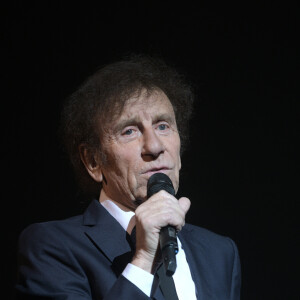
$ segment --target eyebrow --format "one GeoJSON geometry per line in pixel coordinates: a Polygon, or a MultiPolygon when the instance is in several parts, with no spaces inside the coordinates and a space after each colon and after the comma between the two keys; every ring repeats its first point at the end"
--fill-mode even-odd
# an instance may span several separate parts
{"type": "MultiPolygon", "coordinates": [[[[122,120],[115,125],[113,129],[116,132],[118,132],[125,128],[125,127],[135,125],[141,125],[142,123],[141,118],[137,116],[135,117],[122,120]]],[[[171,125],[176,124],[175,118],[176,117],[166,113],[165,113],[154,116],[152,122],[154,124],[160,121],[165,121],[171,125]]]]}
{"type": "Polygon", "coordinates": [[[165,121],[172,125],[172,124],[176,124],[175,116],[167,113],[162,113],[164,114],[156,115],[153,119],[153,123],[156,123],[160,121],[165,121]]]}

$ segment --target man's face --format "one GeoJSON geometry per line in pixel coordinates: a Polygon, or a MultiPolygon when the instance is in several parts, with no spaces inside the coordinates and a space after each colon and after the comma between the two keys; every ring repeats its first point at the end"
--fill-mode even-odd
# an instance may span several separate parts
{"type": "Polygon", "coordinates": [[[168,98],[162,91],[157,90],[148,95],[144,90],[139,96],[130,98],[126,103],[122,113],[109,124],[106,125],[102,134],[101,145],[107,159],[101,167],[102,173],[104,177],[103,184],[103,188],[107,196],[111,199],[125,206],[134,211],[140,201],[145,201],[147,192],[147,182],[150,176],[157,172],[164,173],[169,176],[173,183],[175,191],[178,191],[179,181],[179,171],[181,167],[180,152],[180,138],[178,132],[173,108],[168,98]]]}

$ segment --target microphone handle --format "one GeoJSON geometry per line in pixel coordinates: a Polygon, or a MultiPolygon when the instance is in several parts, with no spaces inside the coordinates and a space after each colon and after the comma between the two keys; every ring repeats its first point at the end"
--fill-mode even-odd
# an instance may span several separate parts
{"type": "Polygon", "coordinates": [[[172,276],[175,272],[177,266],[176,259],[176,254],[178,253],[178,249],[177,238],[176,229],[172,226],[168,225],[168,226],[162,228],[160,232],[160,247],[162,255],[164,265],[167,277],[168,276],[172,276]]]}

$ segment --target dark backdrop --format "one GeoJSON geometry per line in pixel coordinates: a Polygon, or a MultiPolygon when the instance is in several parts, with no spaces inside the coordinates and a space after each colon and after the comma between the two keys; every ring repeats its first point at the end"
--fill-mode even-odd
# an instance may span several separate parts
{"type": "Polygon", "coordinates": [[[2,11],[4,23],[2,39],[5,52],[2,57],[4,81],[2,101],[2,156],[3,162],[2,201],[5,206],[2,211],[4,235],[7,240],[2,246],[5,250],[3,271],[8,283],[7,287],[11,289],[15,280],[17,239],[20,232],[31,223],[72,216],[81,212],[82,207],[71,172],[59,145],[57,133],[61,103],[83,80],[100,66],[132,52],[153,54],[161,57],[181,71],[194,86],[196,97],[194,118],[191,124],[191,146],[183,156],[183,167],[179,194],[190,197],[193,205],[187,217],[189,222],[233,238],[239,247],[243,274],[242,299],[299,299],[298,240],[297,222],[299,194],[296,167],[296,143],[299,135],[298,112],[299,51],[296,47],[299,36],[296,7],[288,5],[227,6],[210,8],[200,4],[146,1],[140,3],[111,1],[110,5],[94,4],[90,2],[36,1],[38,2],[12,1],[2,11]]]}

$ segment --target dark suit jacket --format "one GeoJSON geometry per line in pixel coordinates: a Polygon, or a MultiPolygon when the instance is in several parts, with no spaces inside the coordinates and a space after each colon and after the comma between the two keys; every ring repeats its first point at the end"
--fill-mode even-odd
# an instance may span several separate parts
{"type": "MultiPolygon", "coordinates": [[[[137,300],[150,299],[133,284],[120,274],[132,257],[132,253],[127,234],[117,221],[102,206],[98,201],[93,200],[83,215],[59,221],[54,221],[30,225],[21,235],[19,241],[19,278],[16,288],[21,299],[64,299],[73,300],[104,299],[113,300],[132,299],[137,300]]],[[[217,235],[209,231],[192,225],[186,224],[179,235],[183,247],[191,270],[192,277],[196,286],[198,299],[221,300],[234,300],[239,299],[240,287],[240,266],[237,248],[231,239],[217,235]]],[[[158,300],[164,299],[159,288],[154,291],[154,298],[158,300]]]]}

